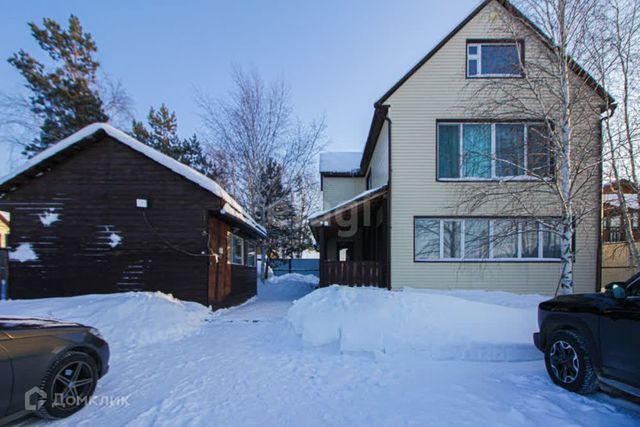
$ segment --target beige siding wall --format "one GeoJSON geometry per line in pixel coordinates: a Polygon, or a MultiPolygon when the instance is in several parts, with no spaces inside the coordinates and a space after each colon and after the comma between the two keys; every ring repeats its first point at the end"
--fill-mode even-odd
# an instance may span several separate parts
{"type": "Polygon", "coordinates": [[[323,177],[323,188],[322,192],[323,200],[323,209],[329,209],[365,191],[365,180],[361,177],[323,177]]]}
{"type": "MultiPolygon", "coordinates": [[[[469,102],[469,88],[465,79],[466,39],[498,38],[510,35],[497,33],[494,25],[496,13],[504,13],[503,9],[494,3],[482,11],[393,94],[385,103],[390,105],[389,115],[393,123],[392,136],[392,180],[391,203],[392,207],[391,282],[394,289],[405,287],[450,289],[455,288],[498,290],[527,293],[553,294],[558,283],[560,263],[417,263],[413,261],[414,216],[448,216],[465,215],[456,206],[455,201],[471,188],[469,184],[436,182],[436,119],[479,119],[463,105],[469,102]]],[[[599,225],[597,221],[599,181],[593,176],[593,184],[588,187],[593,193],[593,211],[577,231],[577,258],[575,264],[575,292],[592,292],[595,288],[598,264],[597,257],[599,225]]],[[[499,206],[488,206],[476,214],[499,216],[505,211],[499,206]]],[[[528,39],[526,49],[527,59],[535,58],[535,49],[541,49],[528,39]]],[[[540,206],[553,206],[547,201],[538,201],[540,206]]],[[[548,214],[559,215],[557,211],[549,210],[548,214]]],[[[597,126],[597,117],[592,124],[597,126]]]]}
{"type": "Polygon", "coordinates": [[[388,180],[388,124],[386,121],[383,126],[375,146],[370,163],[368,173],[371,173],[371,187],[376,188],[381,186],[387,184],[388,180]]]}
{"type": "Polygon", "coordinates": [[[621,281],[625,281],[630,278],[633,274],[638,273],[630,266],[629,259],[629,251],[627,245],[624,243],[607,243],[603,245],[602,268],[602,284],[603,286],[610,282],[621,281]]]}
{"type": "Polygon", "coordinates": [[[2,222],[0,222],[0,248],[5,248],[7,245],[7,239],[9,232],[9,227],[8,227],[2,222]]]}

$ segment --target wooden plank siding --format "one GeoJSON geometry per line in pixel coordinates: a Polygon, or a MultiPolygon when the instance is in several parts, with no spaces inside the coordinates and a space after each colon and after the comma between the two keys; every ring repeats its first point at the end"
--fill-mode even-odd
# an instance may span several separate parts
{"type": "Polygon", "coordinates": [[[105,135],[90,144],[83,143],[83,148],[52,167],[39,177],[24,182],[0,200],[0,209],[11,213],[11,232],[8,246],[13,249],[22,244],[30,244],[38,259],[24,262],[10,261],[10,298],[35,298],[137,290],[167,292],[178,298],[208,304],[212,303],[209,291],[209,261],[207,235],[208,220],[212,211],[220,210],[222,203],[218,197],[142,154],[105,135]],[[39,217],[47,212],[58,214],[58,221],[46,226],[39,217]],[[135,204],[138,198],[148,200],[149,209],[138,209],[135,204]],[[120,238],[118,245],[112,244],[112,234],[120,238]]]}

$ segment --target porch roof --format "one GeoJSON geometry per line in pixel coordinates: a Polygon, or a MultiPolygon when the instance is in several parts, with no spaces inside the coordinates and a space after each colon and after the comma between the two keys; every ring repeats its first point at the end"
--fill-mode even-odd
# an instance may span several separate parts
{"type": "Polygon", "coordinates": [[[322,226],[324,222],[329,220],[344,212],[348,211],[373,202],[386,195],[388,191],[388,187],[387,184],[371,189],[359,194],[354,197],[335,206],[327,210],[315,213],[309,217],[309,223],[312,229],[322,226]]]}

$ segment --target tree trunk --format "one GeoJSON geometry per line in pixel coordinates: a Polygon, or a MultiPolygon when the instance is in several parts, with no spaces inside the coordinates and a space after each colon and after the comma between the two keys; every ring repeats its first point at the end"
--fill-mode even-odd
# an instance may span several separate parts
{"type": "Polygon", "coordinates": [[[559,18],[560,44],[559,49],[561,73],[561,107],[562,111],[560,159],[561,191],[563,208],[561,240],[561,277],[560,281],[561,291],[565,295],[573,293],[573,250],[572,246],[573,234],[573,207],[571,189],[571,154],[571,138],[572,134],[571,117],[570,81],[567,51],[567,38],[565,21],[566,11],[566,0],[560,0],[559,7],[559,18]]]}

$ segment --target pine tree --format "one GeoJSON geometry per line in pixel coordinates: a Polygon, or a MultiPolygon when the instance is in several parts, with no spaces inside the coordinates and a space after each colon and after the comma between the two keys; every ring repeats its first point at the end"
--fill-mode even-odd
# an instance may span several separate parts
{"type": "Polygon", "coordinates": [[[33,23],[29,24],[33,37],[54,62],[55,68],[48,71],[44,65],[22,49],[7,60],[23,75],[27,82],[26,86],[31,92],[30,98],[31,110],[43,120],[39,137],[25,147],[24,154],[32,156],[89,124],[96,122],[104,122],[108,120],[103,108],[103,104],[95,87],[99,62],[94,58],[97,48],[90,34],[84,32],[79,20],[76,16],[70,15],[67,29],[62,29],[58,23],[48,18],[43,20],[44,29],[33,23]]]}
{"type": "Polygon", "coordinates": [[[222,170],[214,165],[207,157],[204,152],[201,144],[195,134],[186,139],[181,139],[178,135],[177,131],[178,127],[176,114],[168,109],[163,103],[158,110],[151,107],[147,116],[147,120],[149,129],[141,122],[134,120],[132,124],[132,135],[136,139],[194,169],[213,179],[218,180],[222,174],[222,170]]]}

